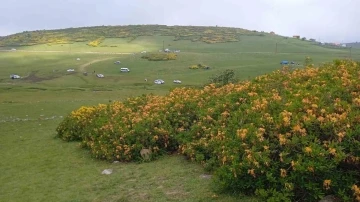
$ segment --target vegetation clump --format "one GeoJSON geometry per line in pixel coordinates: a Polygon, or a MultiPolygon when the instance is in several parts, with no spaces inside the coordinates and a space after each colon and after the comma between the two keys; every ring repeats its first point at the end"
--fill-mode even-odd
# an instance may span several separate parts
{"type": "Polygon", "coordinates": [[[239,81],[235,78],[235,74],[234,70],[228,69],[218,74],[211,77],[209,81],[211,85],[212,84],[215,84],[217,86],[223,86],[232,83],[236,83],[239,81]]]}
{"type": "Polygon", "coordinates": [[[313,59],[311,57],[307,56],[306,58],[305,56],[305,61],[304,62],[305,66],[312,66],[313,64],[312,65],[313,59]]]}
{"type": "Polygon", "coordinates": [[[187,68],[191,69],[210,69],[210,67],[206,65],[200,64],[196,64],[198,65],[192,65],[187,68]]]}
{"type": "Polygon", "coordinates": [[[203,89],[177,88],[173,90],[166,96],[145,95],[129,99],[124,102],[116,102],[109,104],[90,107],[83,107],[74,111],[61,122],[57,129],[57,136],[68,141],[79,140],[82,146],[88,149],[95,158],[124,161],[142,161],[140,151],[145,148],[151,150],[151,160],[167,153],[178,152],[186,156],[189,160],[199,162],[207,169],[214,172],[219,191],[234,193],[256,194],[261,198],[271,201],[317,201],[325,195],[334,195],[345,201],[360,200],[359,176],[360,156],[360,76],[360,64],[352,61],[339,61],[316,68],[307,68],[290,71],[278,71],[236,84],[231,83],[218,87],[214,84],[207,85],[203,89]]]}
{"type": "Polygon", "coordinates": [[[99,37],[101,38],[97,38],[96,40],[91,41],[87,44],[88,46],[97,47],[103,42],[105,38],[103,37],[99,37]]]}
{"type": "Polygon", "coordinates": [[[141,57],[141,58],[146,59],[150,61],[161,61],[176,60],[177,56],[175,53],[151,53],[147,54],[141,57]]]}

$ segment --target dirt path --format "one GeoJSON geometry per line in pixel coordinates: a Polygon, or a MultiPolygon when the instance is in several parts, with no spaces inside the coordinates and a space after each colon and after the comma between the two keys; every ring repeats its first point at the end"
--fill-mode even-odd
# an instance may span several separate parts
{"type": "Polygon", "coordinates": [[[91,64],[107,60],[109,60],[117,57],[109,57],[111,58],[106,58],[98,59],[94,60],[80,66],[79,69],[80,72],[84,72],[85,71],[87,66],[91,65],[91,64]]]}

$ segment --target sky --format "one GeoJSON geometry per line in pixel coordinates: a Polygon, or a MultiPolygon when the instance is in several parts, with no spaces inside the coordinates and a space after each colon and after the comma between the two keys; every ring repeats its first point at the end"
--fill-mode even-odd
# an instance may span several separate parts
{"type": "Polygon", "coordinates": [[[217,26],[235,27],[266,32],[273,31],[278,34],[285,36],[299,35],[308,38],[313,38],[320,41],[342,43],[360,41],[360,18],[358,13],[360,9],[360,0],[245,0],[119,0],[3,0],[1,4],[0,21],[0,36],[26,31],[75,27],[107,25],[153,24],[172,25],[217,26]]]}

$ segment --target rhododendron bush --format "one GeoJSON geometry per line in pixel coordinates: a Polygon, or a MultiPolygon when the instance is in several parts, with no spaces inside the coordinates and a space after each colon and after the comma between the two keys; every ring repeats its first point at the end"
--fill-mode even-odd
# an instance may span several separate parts
{"type": "Polygon", "coordinates": [[[58,137],[68,141],[79,140],[82,146],[90,150],[93,156],[100,159],[126,161],[141,161],[140,150],[144,148],[152,149],[152,159],[164,154],[176,152],[183,154],[191,160],[199,162],[208,170],[214,172],[216,185],[222,192],[253,194],[265,199],[277,201],[284,200],[315,201],[327,195],[332,194],[346,201],[353,200],[360,201],[359,174],[360,148],[360,64],[353,61],[343,60],[317,67],[292,70],[286,68],[248,81],[216,87],[214,83],[201,89],[177,88],[165,96],[145,95],[129,99],[123,102],[114,102],[110,104],[81,108],[70,113],[57,128],[58,137]]]}

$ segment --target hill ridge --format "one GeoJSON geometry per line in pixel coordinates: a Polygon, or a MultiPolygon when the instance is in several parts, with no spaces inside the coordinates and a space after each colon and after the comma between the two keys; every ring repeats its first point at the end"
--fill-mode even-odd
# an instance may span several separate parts
{"type": "Polygon", "coordinates": [[[41,44],[66,44],[78,42],[88,42],[88,45],[93,46],[98,46],[106,38],[128,38],[129,42],[140,36],[153,36],[157,35],[166,36],[173,36],[175,41],[178,40],[190,40],[194,42],[199,41],[212,44],[214,43],[237,42],[241,35],[252,36],[264,36],[270,33],[256,31],[256,30],[251,31],[246,29],[229,27],[196,26],[178,26],[156,25],[128,25],[124,26],[97,26],[87,27],[69,28],[49,30],[44,30],[26,31],[2,37],[0,37],[0,46],[25,46],[41,44]]]}

